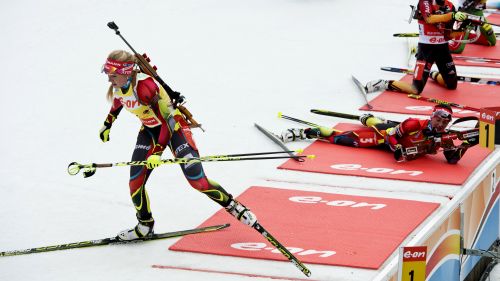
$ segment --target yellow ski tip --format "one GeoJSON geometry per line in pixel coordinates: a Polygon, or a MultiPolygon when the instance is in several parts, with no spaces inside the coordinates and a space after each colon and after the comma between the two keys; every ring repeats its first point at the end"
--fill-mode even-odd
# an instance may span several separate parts
{"type": "Polygon", "coordinates": [[[303,149],[296,149],[295,151],[296,153],[301,154],[303,151],[303,149]]]}
{"type": "Polygon", "coordinates": [[[316,155],[307,155],[307,158],[312,159],[316,158],[316,155]]]}
{"type": "Polygon", "coordinates": [[[278,118],[281,118],[282,116],[282,112],[278,112],[278,118]]]}

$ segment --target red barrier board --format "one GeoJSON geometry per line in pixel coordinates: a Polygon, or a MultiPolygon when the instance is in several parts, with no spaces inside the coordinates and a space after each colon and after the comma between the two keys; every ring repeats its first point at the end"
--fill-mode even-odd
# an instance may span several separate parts
{"type": "Polygon", "coordinates": [[[498,14],[492,14],[488,16],[487,19],[488,22],[498,25],[500,25],[500,15],[498,14]]]}

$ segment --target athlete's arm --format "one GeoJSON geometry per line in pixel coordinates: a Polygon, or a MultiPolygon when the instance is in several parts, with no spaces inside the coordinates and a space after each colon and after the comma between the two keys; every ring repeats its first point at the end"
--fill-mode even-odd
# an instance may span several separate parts
{"type": "Polygon", "coordinates": [[[164,118],[161,112],[158,103],[159,97],[159,89],[153,78],[149,77],[149,78],[142,80],[137,83],[137,95],[140,103],[142,104],[149,105],[157,117],[161,121],[161,125],[158,141],[153,151],[153,154],[161,154],[167,145],[169,141],[170,137],[170,133],[167,124],[167,122],[164,118]]]}
{"type": "Polygon", "coordinates": [[[399,143],[399,139],[403,138],[404,136],[409,135],[420,130],[421,130],[421,125],[418,119],[412,118],[408,118],[398,125],[393,129],[389,131],[389,135],[388,140],[392,148],[393,147],[399,143]]]}
{"type": "Polygon", "coordinates": [[[467,142],[463,142],[460,146],[453,147],[452,149],[448,149],[444,150],[443,154],[444,154],[446,159],[449,164],[456,164],[463,156],[469,147],[468,143],[467,142]]]}
{"type": "Polygon", "coordinates": [[[453,12],[448,13],[440,15],[434,14],[432,12],[432,0],[421,0],[419,4],[419,8],[420,12],[423,17],[424,21],[428,24],[433,24],[452,21],[453,17],[453,12]]]}

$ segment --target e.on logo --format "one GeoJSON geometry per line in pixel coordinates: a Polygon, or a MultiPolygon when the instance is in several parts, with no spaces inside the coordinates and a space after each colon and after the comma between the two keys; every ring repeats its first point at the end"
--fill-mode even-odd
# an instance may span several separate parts
{"type": "Polygon", "coordinates": [[[495,121],[495,117],[484,112],[481,115],[481,119],[485,121],[489,121],[491,122],[495,121]]]}
{"type": "MultiPolygon", "coordinates": [[[[281,252],[274,247],[268,246],[264,243],[258,242],[244,242],[238,243],[231,244],[231,247],[238,250],[249,251],[269,251],[272,253],[281,254],[281,252]]],[[[322,258],[326,258],[335,255],[337,251],[325,250],[306,250],[301,248],[293,247],[286,247],[291,253],[298,256],[315,255],[322,258]]]]}
{"type": "Polygon", "coordinates": [[[426,251],[420,251],[408,250],[403,253],[403,260],[406,261],[425,261],[426,259],[426,251]]]}
{"type": "Polygon", "coordinates": [[[332,201],[322,200],[322,198],[317,196],[295,196],[288,199],[293,202],[300,203],[311,204],[324,203],[329,206],[344,207],[358,208],[365,207],[375,210],[381,209],[387,206],[386,204],[382,204],[362,202],[357,202],[346,200],[334,200],[332,201]]]}
{"type": "Polygon", "coordinates": [[[363,167],[362,165],[358,164],[336,164],[330,166],[332,169],[350,171],[354,171],[361,170],[369,173],[386,174],[396,175],[399,174],[407,174],[410,176],[416,176],[420,175],[424,173],[423,171],[409,171],[400,169],[396,170],[389,168],[371,168],[363,167]]]}

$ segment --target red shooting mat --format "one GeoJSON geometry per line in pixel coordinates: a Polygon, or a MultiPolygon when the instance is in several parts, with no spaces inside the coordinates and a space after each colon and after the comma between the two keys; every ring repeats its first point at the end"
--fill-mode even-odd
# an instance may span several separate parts
{"type": "MultiPolygon", "coordinates": [[[[462,185],[472,173],[479,164],[486,158],[490,151],[477,145],[469,149],[461,160],[455,165],[448,164],[443,154],[429,155],[407,162],[399,163],[394,160],[392,152],[381,149],[371,148],[359,148],[337,145],[321,141],[315,141],[305,149],[303,153],[316,155],[315,159],[308,159],[303,162],[298,162],[293,160],[289,160],[277,168],[281,169],[330,174],[334,174],[400,180],[446,184],[462,185]]],[[[360,125],[356,125],[344,123],[340,123],[334,128],[342,131],[363,128],[367,128],[360,125]]]]}
{"type": "MultiPolygon", "coordinates": [[[[476,108],[485,107],[495,105],[500,105],[500,87],[492,85],[465,83],[459,82],[456,90],[448,90],[440,86],[436,82],[429,78],[421,96],[451,102],[476,108]]],[[[430,102],[408,98],[406,94],[388,91],[385,91],[369,102],[374,107],[370,110],[366,105],[360,108],[360,110],[365,110],[397,113],[414,115],[415,114],[430,115],[435,104],[430,102]]],[[[476,116],[480,115],[476,112],[457,108],[453,108],[454,112],[454,117],[476,116]]],[[[406,75],[400,80],[412,83],[412,75],[406,75]]]]}
{"type": "Polygon", "coordinates": [[[488,22],[493,24],[500,25],[500,15],[498,14],[492,14],[486,17],[488,22]]]}
{"type": "MultiPolygon", "coordinates": [[[[464,50],[461,54],[453,54],[454,57],[459,56],[466,56],[482,58],[496,59],[500,59],[500,49],[496,46],[490,46],[492,47],[487,46],[472,44],[467,44],[464,50]]],[[[485,62],[481,62],[469,60],[465,60],[456,58],[454,58],[454,62],[456,65],[465,66],[488,67],[500,68],[500,63],[485,62]]]]}
{"type": "MultiPolygon", "coordinates": [[[[406,200],[304,191],[252,186],[239,196],[238,200],[251,208],[264,228],[300,260],[306,264],[319,264],[378,269],[408,235],[440,205],[440,204],[406,200]]],[[[183,251],[261,259],[287,261],[267,240],[256,231],[238,222],[224,210],[220,210],[200,226],[206,226],[231,222],[231,226],[221,231],[183,237],[168,249],[178,251],[183,251]]]]}
{"type": "MultiPolygon", "coordinates": [[[[472,44],[467,44],[462,54],[456,54],[456,56],[468,56],[479,57],[495,59],[500,59],[500,48],[497,47],[499,46],[492,46],[490,47],[482,45],[472,44]]],[[[456,62],[459,60],[455,61],[456,62]]]]}

